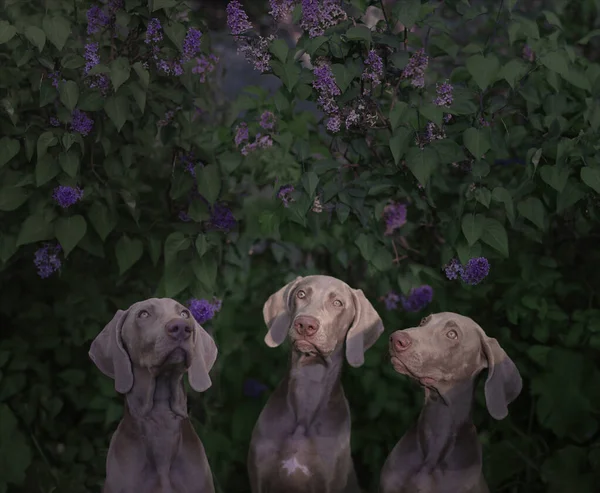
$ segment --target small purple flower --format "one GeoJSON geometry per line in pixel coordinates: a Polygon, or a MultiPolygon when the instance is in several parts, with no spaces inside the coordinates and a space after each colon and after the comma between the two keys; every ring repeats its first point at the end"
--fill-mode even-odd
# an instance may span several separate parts
{"type": "Polygon", "coordinates": [[[49,120],[50,124],[55,127],[57,127],[61,126],[61,124],[57,117],[50,117],[49,120]]]}
{"type": "Polygon", "coordinates": [[[243,122],[237,127],[236,132],[236,134],[234,140],[237,148],[238,147],[239,147],[241,143],[242,143],[249,140],[249,135],[248,130],[247,123],[243,122]]]}
{"type": "Polygon", "coordinates": [[[257,398],[269,388],[264,384],[255,379],[249,378],[244,381],[243,386],[243,394],[248,397],[257,398]]]}
{"type": "Polygon", "coordinates": [[[402,73],[403,78],[411,79],[411,86],[419,88],[423,88],[425,84],[424,79],[424,74],[428,64],[428,57],[422,47],[412,55],[402,73]]]}
{"type": "Polygon", "coordinates": [[[192,69],[192,73],[200,75],[199,79],[201,83],[204,83],[208,74],[212,73],[215,69],[219,59],[216,55],[210,54],[209,56],[203,55],[196,58],[196,65],[192,69]]]}
{"type": "Polygon", "coordinates": [[[178,217],[181,221],[185,222],[189,222],[191,219],[187,213],[187,212],[182,210],[182,211],[179,212],[178,217]]]}
{"type": "Polygon", "coordinates": [[[90,35],[94,34],[100,31],[110,23],[110,18],[98,5],[94,5],[88,9],[86,14],[87,18],[88,25],[87,30],[87,34],[90,35]]]}
{"type": "Polygon", "coordinates": [[[393,234],[395,230],[400,228],[406,223],[407,219],[407,208],[405,204],[393,202],[385,206],[383,213],[383,217],[386,225],[386,229],[383,235],[389,236],[393,234]]]}
{"type": "Polygon", "coordinates": [[[61,208],[66,209],[70,207],[82,199],[83,195],[83,190],[77,187],[63,186],[62,185],[55,188],[53,194],[53,198],[61,208]]]}
{"type": "Polygon", "coordinates": [[[259,125],[264,129],[269,130],[273,129],[276,121],[275,115],[270,111],[265,111],[261,114],[259,125]]]}
{"type": "Polygon", "coordinates": [[[74,132],[80,133],[81,135],[86,136],[93,130],[94,121],[90,118],[81,110],[75,109],[72,113],[71,130],[74,132]]]}
{"type": "Polygon", "coordinates": [[[522,52],[522,56],[525,60],[529,62],[533,62],[535,59],[535,55],[532,49],[529,45],[525,45],[523,48],[522,52]]]}
{"type": "Polygon", "coordinates": [[[174,119],[176,111],[180,108],[179,107],[175,109],[177,110],[170,110],[166,112],[162,119],[157,122],[157,127],[162,127],[166,126],[174,119]]]}
{"type": "MultiPolygon", "coordinates": [[[[366,60],[365,61],[366,68],[365,69],[361,76],[363,80],[370,81],[372,88],[376,87],[380,84],[383,77],[383,62],[381,58],[375,50],[370,50],[366,60]]],[[[364,92],[367,92],[366,88],[364,92]]]]}
{"type": "Polygon", "coordinates": [[[182,64],[190,60],[199,52],[200,48],[201,41],[202,35],[201,31],[193,27],[189,27],[188,31],[184,40],[183,45],[182,64]]]}
{"type": "Polygon", "coordinates": [[[87,75],[90,70],[95,66],[100,63],[100,58],[98,52],[99,48],[99,44],[96,42],[92,42],[85,45],[84,50],[84,57],[86,61],[84,71],[84,75],[87,75]]]}
{"type": "Polygon", "coordinates": [[[399,303],[401,298],[400,297],[396,292],[392,291],[388,292],[383,298],[384,304],[385,302],[386,309],[390,311],[396,309],[398,304],[399,303]]]}
{"type": "Polygon", "coordinates": [[[145,43],[148,44],[156,44],[162,41],[163,37],[161,24],[159,19],[153,17],[149,22],[147,26],[146,36],[145,43]]]}
{"type": "Polygon", "coordinates": [[[466,283],[472,285],[477,285],[489,274],[490,266],[488,260],[484,257],[480,257],[476,258],[471,258],[464,267],[460,278],[466,283]]]}
{"type": "Polygon", "coordinates": [[[463,275],[463,267],[460,263],[457,258],[452,258],[444,268],[446,276],[449,280],[454,280],[463,275]]]}
{"type": "Polygon", "coordinates": [[[235,37],[238,43],[238,53],[243,54],[247,61],[253,64],[254,69],[262,73],[267,72],[270,68],[271,54],[269,50],[269,43],[275,39],[274,34],[267,37],[259,36],[251,38],[244,36],[235,37]]]}
{"type": "Polygon", "coordinates": [[[427,285],[422,285],[422,286],[412,289],[408,296],[401,296],[401,302],[404,310],[408,312],[418,312],[431,303],[433,296],[433,290],[431,286],[427,285]]]}
{"type": "Polygon", "coordinates": [[[232,35],[237,36],[253,28],[246,13],[241,4],[238,0],[233,0],[228,3],[226,8],[227,18],[227,24],[232,35]]]}
{"type": "Polygon", "coordinates": [[[289,207],[289,203],[294,201],[291,195],[291,194],[294,190],[294,186],[290,185],[286,185],[281,187],[277,193],[277,198],[279,198],[282,202],[285,208],[289,207]]]}
{"type": "Polygon", "coordinates": [[[313,73],[314,73],[313,88],[317,91],[318,95],[317,101],[324,112],[330,117],[327,123],[328,130],[335,133],[341,128],[341,119],[339,115],[339,108],[335,99],[341,92],[335,81],[330,65],[323,64],[314,68],[313,73]]]}
{"type": "Polygon", "coordinates": [[[425,144],[429,143],[435,140],[441,140],[446,138],[446,134],[443,128],[438,127],[434,122],[428,122],[426,126],[426,130],[425,134],[418,143],[421,148],[423,148],[425,144]]]}
{"type": "Polygon", "coordinates": [[[217,203],[211,207],[211,211],[210,224],[215,228],[224,232],[228,232],[236,226],[236,220],[231,211],[227,206],[221,203],[217,203]]]}
{"type": "Polygon", "coordinates": [[[48,78],[52,80],[52,86],[56,88],[58,88],[59,85],[60,73],[59,71],[53,71],[48,74],[48,78]]]}
{"type": "Polygon", "coordinates": [[[342,9],[340,0],[302,0],[302,16],[301,27],[309,33],[309,37],[312,38],[323,35],[327,28],[335,26],[347,18],[346,12],[342,9]]]}
{"type": "Polygon", "coordinates": [[[254,151],[258,149],[264,149],[270,147],[272,147],[273,143],[272,138],[268,135],[262,135],[257,132],[254,142],[244,145],[241,150],[241,154],[245,156],[254,151]]]}
{"type": "Polygon", "coordinates": [[[269,0],[270,8],[269,14],[273,17],[275,21],[280,22],[285,20],[291,13],[294,7],[295,0],[269,0]]]}
{"type": "Polygon", "coordinates": [[[185,169],[191,176],[196,177],[196,172],[195,167],[197,163],[193,152],[189,152],[180,156],[180,160],[183,165],[185,169]]]}
{"type": "Polygon", "coordinates": [[[490,127],[490,122],[486,120],[483,116],[480,116],[478,119],[480,126],[485,127],[490,127]]]}
{"type": "Polygon", "coordinates": [[[337,114],[333,114],[329,119],[328,117],[326,124],[327,130],[333,133],[336,133],[340,131],[341,127],[341,117],[337,114]]]}
{"type": "Polygon", "coordinates": [[[199,324],[203,324],[214,317],[215,313],[219,311],[221,307],[221,301],[215,298],[211,301],[204,299],[199,299],[193,298],[188,301],[188,307],[193,317],[199,324]]]}
{"type": "Polygon", "coordinates": [[[59,244],[44,243],[34,254],[34,264],[37,268],[37,273],[42,279],[47,278],[52,274],[60,269],[61,265],[61,261],[58,256],[62,249],[59,244]]]}
{"type": "Polygon", "coordinates": [[[437,97],[432,102],[437,106],[444,107],[448,107],[452,104],[453,100],[453,86],[447,81],[443,83],[436,85],[436,89],[437,97]]]}

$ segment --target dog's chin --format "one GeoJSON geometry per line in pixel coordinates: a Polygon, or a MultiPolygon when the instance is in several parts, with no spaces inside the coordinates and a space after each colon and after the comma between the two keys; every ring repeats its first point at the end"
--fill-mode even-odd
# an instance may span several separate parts
{"type": "Polygon", "coordinates": [[[159,364],[160,371],[179,371],[183,373],[188,369],[190,362],[190,354],[185,348],[181,347],[177,347],[167,353],[167,354],[160,365],[159,364]]]}
{"type": "Polygon", "coordinates": [[[317,346],[305,340],[295,340],[293,344],[294,351],[299,354],[302,360],[306,362],[326,358],[329,354],[320,350],[317,346]]]}
{"type": "Polygon", "coordinates": [[[434,388],[436,383],[435,379],[425,376],[420,376],[413,371],[411,369],[406,363],[392,353],[391,358],[391,363],[395,371],[400,374],[405,375],[417,382],[423,387],[434,388]]]}

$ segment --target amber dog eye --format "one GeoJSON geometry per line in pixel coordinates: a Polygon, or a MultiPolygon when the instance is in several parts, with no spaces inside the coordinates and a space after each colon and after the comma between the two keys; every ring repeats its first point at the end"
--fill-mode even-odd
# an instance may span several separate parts
{"type": "Polygon", "coordinates": [[[343,305],[343,303],[339,300],[334,300],[333,305],[337,307],[342,307],[343,305]]]}
{"type": "Polygon", "coordinates": [[[454,330],[450,330],[446,335],[448,338],[453,339],[457,339],[458,335],[456,331],[454,330]]]}
{"type": "Polygon", "coordinates": [[[183,318],[188,318],[190,317],[190,313],[186,310],[185,310],[181,312],[180,315],[183,318]]]}
{"type": "Polygon", "coordinates": [[[299,290],[296,295],[297,297],[297,298],[301,299],[305,298],[306,294],[305,291],[301,290],[299,290]]]}
{"type": "Polygon", "coordinates": [[[141,310],[138,314],[138,318],[146,318],[150,316],[149,312],[145,310],[141,310]]]}
{"type": "Polygon", "coordinates": [[[428,323],[429,319],[430,321],[431,316],[427,316],[427,317],[422,318],[419,324],[419,326],[423,326],[428,323]]]}

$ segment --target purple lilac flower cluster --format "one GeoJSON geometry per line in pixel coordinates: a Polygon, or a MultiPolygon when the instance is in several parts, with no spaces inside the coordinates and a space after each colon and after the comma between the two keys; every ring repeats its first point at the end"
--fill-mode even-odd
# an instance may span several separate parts
{"type": "Polygon", "coordinates": [[[263,73],[269,70],[270,66],[271,55],[269,51],[269,44],[274,38],[273,34],[267,37],[257,35],[249,36],[244,34],[253,28],[246,13],[241,4],[238,0],[233,0],[228,3],[226,9],[228,27],[238,46],[238,53],[244,55],[247,61],[253,64],[255,70],[263,73]]]}
{"type": "Polygon", "coordinates": [[[56,88],[58,88],[59,84],[60,76],[61,75],[59,71],[54,71],[49,73],[48,72],[48,77],[52,82],[52,86],[56,88]]]}
{"type": "Polygon", "coordinates": [[[393,234],[395,230],[400,228],[406,223],[407,219],[407,208],[405,204],[399,203],[393,203],[386,205],[383,211],[383,217],[386,225],[386,229],[383,235],[389,236],[393,234]]]}
{"type": "Polygon", "coordinates": [[[339,108],[334,98],[340,95],[341,91],[336,84],[331,68],[328,64],[324,63],[314,68],[314,77],[313,86],[318,94],[318,103],[329,118],[327,122],[327,129],[334,133],[339,132],[341,125],[341,118],[339,114],[339,108]]]}
{"type": "Polygon", "coordinates": [[[270,111],[266,110],[262,114],[260,118],[259,124],[263,129],[267,130],[271,130],[274,128],[276,121],[275,115],[270,111]]]}
{"type": "Polygon", "coordinates": [[[231,230],[236,226],[237,222],[231,211],[225,204],[221,203],[215,203],[210,209],[210,226],[215,229],[225,232],[229,232],[231,230]]]}
{"type": "Polygon", "coordinates": [[[295,4],[295,0],[269,0],[270,8],[269,14],[273,17],[275,21],[280,22],[285,20],[291,13],[293,9],[295,4]]]}
{"type": "Polygon", "coordinates": [[[387,310],[391,311],[396,309],[400,300],[401,299],[399,294],[394,291],[390,291],[382,298],[387,310]]]}
{"type": "Polygon", "coordinates": [[[341,6],[341,0],[302,0],[302,16],[301,27],[309,33],[309,37],[312,38],[323,35],[326,29],[334,26],[347,19],[347,15],[341,6]]]}
{"type": "Polygon", "coordinates": [[[188,172],[192,177],[196,177],[196,165],[204,166],[203,164],[197,160],[193,151],[180,155],[180,160],[186,172],[188,172]]]}
{"type": "Polygon", "coordinates": [[[401,296],[401,303],[404,310],[408,312],[418,312],[430,304],[433,298],[433,288],[428,285],[422,285],[422,286],[412,289],[408,295],[409,296],[401,296]]]}
{"type": "Polygon", "coordinates": [[[281,200],[285,208],[289,207],[289,204],[294,201],[294,200],[291,194],[294,192],[295,188],[291,185],[284,185],[278,190],[277,194],[277,198],[281,200]]]}
{"type": "Polygon", "coordinates": [[[522,58],[529,62],[533,62],[535,59],[535,54],[531,47],[529,45],[525,45],[523,48],[522,53],[522,58]]]}
{"type": "Polygon", "coordinates": [[[215,70],[220,58],[213,54],[207,55],[202,54],[195,59],[196,65],[192,69],[192,73],[199,75],[199,79],[201,83],[207,82],[206,81],[207,76],[215,70]]]}
{"type": "Polygon", "coordinates": [[[157,122],[157,126],[160,127],[164,127],[166,126],[174,120],[175,114],[181,109],[180,105],[173,110],[168,110],[164,115],[162,119],[157,122]]]}
{"type": "Polygon", "coordinates": [[[188,301],[188,307],[192,315],[198,324],[203,324],[215,317],[216,312],[220,311],[222,305],[221,301],[215,298],[211,301],[204,299],[199,299],[193,298],[188,301]]]}
{"type": "Polygon", "coordinates": [[[428,57],[422,47],[412,55],[402,73],[402,78],[411,79],[411,86],[418,88],[423,88],[425,84],[424,77],[425,71],[428,65],[428,57]]]}
{"type": "Polygon", "coordinates": [[[460,277],[463,282],[470,285],[477,285],[485,279],[489,273],[490,267],[489,261],[484,257],[477,257],[475,258],[471,258],[465,265],[461,265],[458,259],[454,258],[450,260],[448,264],[444,268],[446,276],[449,280],[454,280],[460,277]]]}
{"type": "Polygon", "coordinates": [[[263,135],[260,133],[256,133],[255,139],[252,143],[248,143],[243,146],[241,150],[241,154],[245,156],[256,150],[261,149],[265,149],[273,146],[273,141],[271,136],[267,134],[263,135]]]}
{"type": "Polygon", "coordinates": [[[453,101],[453,86],[447,81],[441,84],[436,84],[436,91],[437,97],[432,101],[436,106],[445,107],[450,107],[453,101]]]}
{"type": "MultiPolygon", "coordinates": [[[[249,137],[249,130],[246,122],[241,122],[236,129],[234,140],[236,147],[240,147],[240,145],[244,144],[241,149],[242,155],[246,156],[250,153],[258,149],[272,148],[273,142],[271,135],[267,134],[257,133],[254,138],[254,142],[250,142],[249,137]]],[[[259,119],[259,124],[264,130],[271,131],[274,129],[276,121],[275,115],[270,111],[266,110],[261,115],[259,119]]]]}
{"type": "MultiPolygon", "coordinates": [[[[383,62],[381,58],[375,50],[370,50],[368,55],[364,63],[366,67],[362,74],[361,78],[366,81],[370,81],[372,90],[380,84],[384,74],[383,62]]],[[[366,88],[364,90],[364,94],[368,94],[370,89],[366,88]]]]}
{"type": "Polygon", "coordinates": [[[70,207],[82,199],[83,195],[83,190],[77,187],[63,186],[62,185],[55,188],[53,192],[53,198],[56,202],[61,208],[66,209],[70,207]]]}
{"type": "Polygon", "coordinates": [[[63,250],[59,244],[44,243],[34,254],[34,264],[37,268],[38,275],[42,278],[47,278],[55,272],[59,270],[61,266],[61,261],[58,255],[63,250]]]}
{"type": "Polygon", "coordinates": [[[57,117],[50,117],[49,120],[50,125],[57,127],[61,126],[61,124],[57,117]]]}
{"type": "Polygon", "coordinates": [[[87,116],[87,114],[81,110],[75,109],[72,113],[71,118],[72,116],[70,127],[73,132],[79,133],[84,136],[86,136],[93,130],[94,120],[87,116]]]}
{"type": "Polygon", "coordinates": [[[108,76],[103,73],[89,75],[90,70],[100,63],[99,48],[98,42],[88,42],[84,48],[84,55],[85,61],[84,74],[87,85],[91,88],[95,88],[99,89],[101,93],[105,95],[109,91],[110,83],[108,76]]]}
{"type": "Polygon", "coordinates": [[[344,117],[344,121],[346,129],[363,125],[371,127],[377,122],[378,117],[377,115],[376,104],[375,104],[360,97],[352,102],[350,106],[345,106],[342,110],[344,117]]]}

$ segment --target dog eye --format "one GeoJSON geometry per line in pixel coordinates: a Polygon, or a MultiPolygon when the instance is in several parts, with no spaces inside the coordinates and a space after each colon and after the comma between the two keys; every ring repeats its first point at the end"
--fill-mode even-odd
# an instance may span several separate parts
{"type": "Polygon", "coordinates": [[[189,318],[190,316],[190,315],[189,311],[185,310],[183,310],[180,314],[181,317],[184,318],[189,318]]]}
{"type": "Polygon", "coordinates": [[[456,339],[458,336],[457,332],[454,330],[449,330],[451,331],[447,332],[446,336],[451,339],[456,339]]]}
{"type": "Polygon", "coordinates": [[[430,316],[428,316],[423,318],[422,318],[419,324],[419,326],[423,326],[429,322],[430,316]]]}
{"type": "Polygon", "coordinates": [[[299,290],[296,295],[297,297],[297,298],[301,299],[305,298],[306,294],[305,291],[301,290],[299,290]]]}
{"type": "Polygon", "coordinates": [[[343,305],[343,303],[339,300],[335,299],[337,300],[334,300],[333,305],[337,307],[342,307],[343,305]]]}
{"type": "Polygon", "coordinates": [[[141,310],[138,314],[138,318],[146,318],[150,316],[149,312],[145,310],[141,310]]]}

